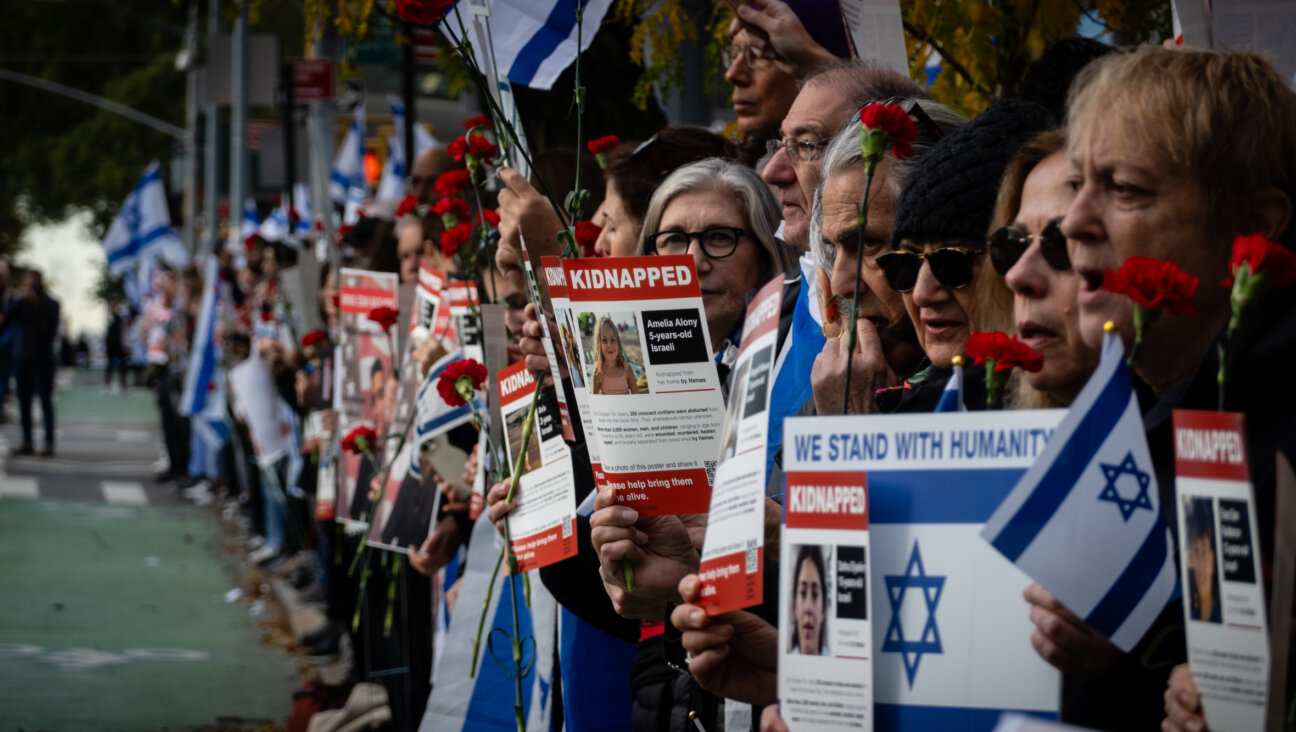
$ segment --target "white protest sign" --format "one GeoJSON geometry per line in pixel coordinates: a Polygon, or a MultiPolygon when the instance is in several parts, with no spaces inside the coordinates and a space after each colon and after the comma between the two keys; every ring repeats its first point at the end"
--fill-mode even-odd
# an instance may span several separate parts
{"type": "MultiPolygon", "coordinates": [[[[866,473],[870,586],[876,602],[872,610],[875,729],[992,729],[1004,710],[1056,718],[1059,700],[1059,675],[1031,647],[1032,626],[1020,595],[1031,579],[979,537],[982,526],[1041,452],[1064,412],[1057,410],[995,412],[993,421],[980,412],[787,419],[784,452],[787,469],[866,473]]],[[[856,504],[847,493],[838,502],[848,507],[856,504]]],[[[785,501],[790,513],[794,495],[785,501]]]]}
{"type": "Polygon", "coordinates": [[[1209,729],[1223,732],[1263,729],[1269,673],[1269,656],[1264,589],[1258,560],[1259,539],[1255,502],[1247,464],[1244,419],[1241,413],[1174,410],[1173,417],[1175,441],[1175,502],[1179,528],[1180,567],[1189,661],[1209,729]]]}
{"type": "Polygon", "coordinates": [[[288,454],[293,448],[294,436],[293,417],[290,409],[277,392],[268,366],[259,356],[252,356],[228,371],[229,385],[234,396],[236,412],[246,421],[259,465],[265,468],[288,454]]]}
{"type": "Polygon", "coordinates": [[[538,386],[523,360],[497,374],[510,468],[521,466],[522,472],[515,497],[516,507],[508,516],[510,536],[520,572],[544,566],[576,555],[575,514],[576,505],[573,490],[573,468],[570,452],[563,438],[553,403],[546,404],[543,398],[538,402],[531,432],[524,446],[525,422],[538,386]]]}
{"type": "Polygon", "coordinates": [[[588,412],[581,418],[596,431],[604,483],[617,488],[617,501],[647,515],[702,513],[708,509],[724,413],[724,407],[693,258],[688,255],[563,260],[571,308],[576,311],[581,364],[589,391],[588,412]]]}
{"type": "Polygon", "coordinates": [[[701,605],[712,615],[755,605],[763,601],[762,569],[764,565],[766,454],[769,420],[770,381],[778,330],[783,278],[781,274],[758,291],[747,310],[740,341],[742,345],[734,365],[732,383],[699,570],[702,586],[701,605]]]}

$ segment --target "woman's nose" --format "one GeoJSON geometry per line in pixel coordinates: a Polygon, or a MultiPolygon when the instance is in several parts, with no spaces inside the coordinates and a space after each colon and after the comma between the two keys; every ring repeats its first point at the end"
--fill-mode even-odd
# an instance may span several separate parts
{"type": "Polygon", "coordinates": [[[1047,294],[1050,268],[1044,259],[1038,242],[1033,242],[1004,276],[1006,283],[1015,295],[1030,298],[1040,298],[1047,294]]]}
{"type": "Polygon", "coordinates": [[[937,279],[933,273],[929,262],[924,261],[921,266],[915,286],[912,292],[915,303],[921,307],[925,307],[943,302],[949,299],[950,293],[937,279]]]}

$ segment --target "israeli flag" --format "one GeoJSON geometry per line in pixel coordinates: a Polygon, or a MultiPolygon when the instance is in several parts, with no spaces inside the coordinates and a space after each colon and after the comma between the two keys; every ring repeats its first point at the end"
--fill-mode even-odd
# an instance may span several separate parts
{"type": "Polygon", "coordinates": [[[166,196],[158,162],[154,161],[149,166],[126,199],[104,238],[104,245],[108,268],[113,275],[120,276],[135,268],[139,262],[154,257],[159,257],[173,268],[187,265],[189,257],[182,243],[171,225],[166,196]]]}
{"type": "Polygon", "coordinates": [[[268,242],[281,242],[288,236],[289,222],[288,214],[284,207],[280,206],[274,209],[260,226],[257,233],[261,238],[268,242]]]}
{"type": "Polygon", "coordinates": [[[191,419],[191,423],[209,447],[218,448],[230,437],[230,430],[227,422],[223,378],[219,364],[220,353],[214,336],[221,301],[221,284],[219,276],[219,265],[215,257],[208,257],[204,270],[204,287],[200,313],[195,325],[193,348],[189,358],[178,411],[191,419]]]}
{"type": "Polygon", "coordinates": [[[813,397],[810,375],[815,358],[822,352],[826,342],[822,329],[822,316],[818,307],[819,302],[813,255],[806,253],[799,261],[800,288],[794,310],[791,328],[775,361],[770,398],[766,475],[771,473],[774,461],[783,441],[784,419],[797,414],[804,403],[813,397]]]}
{"type": "Polygon", "coordinates": [[[364,170],[365,108],[362,102],[356,106],[353,115],[353,121],[337,151],[330,175],[330,195],[334,202],[345,205],[351,198],[363,199],[367,192],[364,170]]]}
{"type": "Polygon", "coordinates": [[[382,171],[376,196],[378,200],[401,198],[404,194],[405,165],[403,159],[403,144],[397,135],[388,135],[388,156],[382,171]]]}
{"type": "Polygon", "coordinates": [[[294,185],[292,205],[297,215],[297,220],[294,226],[294,230],[297,236],[301,237],[310,233],[313,225],[313,214],[310,195],[308,186],[302,182],[294,185]]]}
{"type": "Polygon", "coordinates": [[[1171,536],[1161,517],[1160,495],[1137,398],[1133,390],[1119,336],[1107,334],[1099,367],[1077,398],[1043,452],[987,522],[981,537],[1122,650],[1134,647],[1176,592],[1177,582],[1171,536]]]}
{"type": "MultiPolygon", "coordinates": [[[[548,90],[576,57],[576,13],[578,2],[583,6],[583,26],[580,51],[585,51],[589,46],[612,0],[492,0],[486,21],[488,29],[480,33],[470,32],[469,40],[479,68],[489,77],[492,73],[513,83],[532,88],[548,90]]],[[[463,34],[458,23],[448,16],[441,26],[442,33],[456,40],[463,34]]],[[[478,25],[481,16],[464,14],[472,20],[470,27],[478,25]]]]}
{"type": "Polygon", "coordinates": [[[249,238],[259,233],[260,225],[260,221],[255,200],[250,197],[245,200],[240,234],[245,243],[249,238]]]}
{"type": "Polygon", "coordinates": [[[962,365],[955,365],[952,370],[953,372],[948,380],[940,398],[933,412],[958,412],[967,411],[963,396],[963,386],[964,374],[962,365]]]}

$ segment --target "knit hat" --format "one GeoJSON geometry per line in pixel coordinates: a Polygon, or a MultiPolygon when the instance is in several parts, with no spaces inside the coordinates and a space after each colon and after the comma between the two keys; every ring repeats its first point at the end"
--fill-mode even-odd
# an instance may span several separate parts
{"type": "Polygon", "coordinates": [[[812,39],[838,58],[843,59],[850,57],[850,51],[841,17],[841,12],[838,0],[786,0],[788,5],[798,18],[812,39]]]}
{"type": "Polygon", "coordinates": [[[938,142],[910,171],[896,206],[896,216],[892,236],[893,249],[904,239],[920,241],[955,239],[982,240],[986,237],[1002,176],[1009,161],[1020,146],[1036,134],[1054,126],[1054,120],[1045,109],[1034,103],[1017,100],[1005,100],[994,103],[978,117],[938,142]]]}

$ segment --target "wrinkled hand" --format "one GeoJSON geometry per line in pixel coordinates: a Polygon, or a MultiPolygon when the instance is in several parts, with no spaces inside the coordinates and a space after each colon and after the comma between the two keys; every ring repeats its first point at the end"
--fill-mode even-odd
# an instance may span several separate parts
{"type": "MultiPolygon", "coordinates": [[[[776,63],[784,72],[803,78],[814,67],[838,61],[836,57],[812,38],[796,15],[787,4],[778,0],[743,0],[730,27],[730,37],[736,33],[735,26],[747,25],[756,27],[768,37],[771,48],[783,60],[776,63]]],[[[749,33],[754,43],[760,43],[759,33],[749,33]]]]}
{"type": "MultiPolygon", "coordinates": [[[[856,343],[851,364],[851,392],[847,408],[848,414],[868,414],[877,412],[873,394],[877,389],[894,385],[899,382],[887,361],[876,326],[868,319],[858,319],[856,323],[856,343]]],[[[817,412],[822,415],[840,415],[849,353],[847,333],[838,338],[827,338],[823,351],[815,358],[811,373],[812,388],[817,412]]]]}
{"type": "Polygon", "coordinates": [[[425,378],[435,363],[445,356],[447,352],[439,339],[429,336],[411,352],[417,366],[420,378],[425,378]]]}
{"type": "Polygon", "coordinates": [[[773,703],[777,696],[778,632],[776,628],[752,613],[742,610],[725,613],[708,618],[703,608],[696,604],[701,598],[701,580],[691,573],[680,581],[678,591],[685,603],[675,608],[670,619],[673,625],[682,632],[681,643],[691,658],[689,670],[702,688],[730,699],[760,705],[773,703]]]}
{"type": "MultiPolygon", "coordinates": [[[[506,187],[498,193],[498,212],[501,218],[499,229],[501,234],[500,245],[521,253],[521,237],[525,236],[528,252],[534,257],[561,255],[561,248],[557,239],[557,233],[563,226],[547,199],[532,186],[529,181],[512,168],[500,168],[499,177],[506,187]]],[[[533,263],[538,266],[538,259],[533,263]]]]}
{"type": "Polygon", "coordinates": [[[790,732],[788,727],[781,717],[778,705],[770,705],[764,708],[760,721],[760,732],[790,732]]]}
{"type": "Polygon", "coordinates": [[[505,517],[515,509],[517,497],[516,492],[512,502],[505,501],[511,483],[510,479],[492,485],[486,496],[486,502],[488,506],[488,517],[495,526],[498,532],[503,536],[503,522],[505,517]]]}
{"type": "MultiPolygon", "coordinates": [[[[543,342],[544,334],[534,304],[528,304],[524,311],[526,320],[522,327],[522,336],[518,344],[519,349],[526,362],[526,368],[534,375],[545,371],[546,375],[543,385],[547,386],[552,384],[552,371],[543,342]]],[[[565,368],[561,375],[566,376],[565,368]]]]}
{"type": "Polygon", "coordinates": [[[1193,680],[1188,664],[1180,664],[1173,669],[1168,682],[1168,687],[1164,695],[1166,716],[1160,728],[1166,732],[1202,732],[1207,729],[1202,713],[1200,696],[1193,680]]]}
{"type": "Polygon", "coordinates": [[[462,544],[462,539],[457,524],[452,516],[445,516],[435,526],[432,533],[427,537],[419,548],[409,545],[409,556],[412,567],[421,574],[431,577],[451,559],[462,544]]]}
{"type": "Polygon", "coordinates": [[[678,516],[640,516],[637,511],[617,504],[615,489],[606,488],[596,498],[594,514],[590,518],[591,540],[600,560],[600,573],[615,610],[624,617],[657,620],[664,619],[666,602],[678,601],[677,586],[682,577],[697,570],[700,560],[688,528],[678,516]],[[626,586],[622,565],[623,558],[631,563],[636,587],[632,594],[626,586]]]}
{"type": "Polygon", "coordinates": [[[1084,681],[1091,681],[1120,659],[1122,651],[1073,613],[1037,583],[1033,583],[1023,590],[1023,596],[1030,605],[1030,618],[1035,627],[1031,636],[1032,645],[1040,656],[1051,665],[1084,681]]]}

